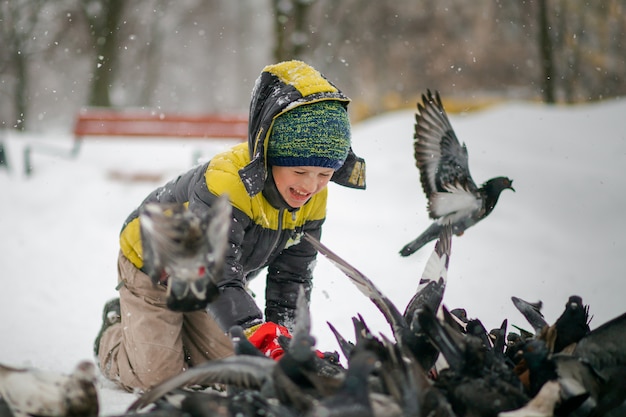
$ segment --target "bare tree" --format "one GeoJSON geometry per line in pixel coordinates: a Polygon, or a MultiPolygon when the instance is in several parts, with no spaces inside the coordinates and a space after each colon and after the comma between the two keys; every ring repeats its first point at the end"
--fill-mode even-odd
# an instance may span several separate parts
{"type": "Polygon", "coordinates": [[[107,107],[111,106],[110,89],[115,78],[115,74],[118,58],[118,42],[122,15],[125,4],[124,0],[86,0],[79,3],[90,33],[95,60],[91,80],[88,104],[92,106],[100,106],[107,107]]]}
{"type": "Polygon", "coordinates": [[[33,35],[37,25],[40,11],[44,3],[40,1],[1,1],[0,6],[0,20],[2,24],[0,28],[0,42],[3,46],[0,51],[0,74],[12,74],[14,78],[13,88],[11,92],[4,91],[12,98],[13,120],[12,126],[6,126],[19,130],[24,130],[26,125],[28,106],[29,85],[28,62],[30,55],[34,53],[38,46],[34,44],[33,35]]]}
{"type": "Polygon", "coordinates": [[[537,0],[539,29],[539,46],[541,59],[542,92],[545,103],[555,103],[555,81],[554,58],[552,42],[550,30],[551,28],[548,16],[548,0],[537,0]]]}
{"type": "Polygon", "coordinates": [[[275,36],[275,49],[274,54],[276,61],[282,61],[290,59],[301,59],[307,43],[309,31],[308,28],[308,14],[311,7],[315,0],[272,0],[272,6],[275,18],[274,22],[275,36]]]}

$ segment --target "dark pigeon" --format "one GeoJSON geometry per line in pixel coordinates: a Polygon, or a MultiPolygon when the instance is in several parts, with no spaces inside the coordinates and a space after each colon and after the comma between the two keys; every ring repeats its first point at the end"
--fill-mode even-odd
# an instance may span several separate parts
{"type": "Polygon", "coordinates": [[[428,200],[429,217],[435,220],[420,236],[403,247],[400,252],[401,256],[410,256],[426,244],[439,236],[443,225],[451,223],[454,235],[462,235],[464,231],[489,215],[494,208],[502,191],[506,189],[514,190],[512,186],[512,180],[506,177],[496,177],[487,181],[479,189],[470,175],[466,145],[460,144],[449,121],[438,93],[434,97],[429,90],[426,95],[422,95],[422,103],[418,103],[414,137],[414,155],[419,172],[423,190],[428,200]]]}
{"type": "Polygon", "coordinates": [[[343,382],[337,391],[331,395],[323,397],[320,401],[315,403],[304,415],[307,417],[374,417],[374,413],[369,395],[370,393],[368,382],[368,377],[380,364],[379,360],[373,352],[366,350],[359,350],[349,359],[349,366],[343,382]]]}
{"type": "Polygon", "coordinates": [[[155,284],[167,279],[167,307],[175,311],[192,311],[201,309],[217,298],[219,291],[216,284],[221,279],[231,220],[231,206],[226,196],[221,196],[211,210],[200,215],[190,210],[184,204],[165,204],[151,203],[145,205],[140,213],[140,223],[143,249],[144,269],[155,284]]]}
{"type": "Polygon", "coordinates": [[[234,351],[236,355],[245,355],[263,357],[265,356],[261,351],[248,340],[246,336],[242,327],[238,325],[234,325],[229,330],[229,336],[233,344],[234,351]]]}
{"type": "MultiPolygon", "coordinates": [[[[431,310],[424,309],[419,316],[421,326],[441,352],[449,366],[440,372],[434,384],[439,390],[443,392],[457,415],[495,417],[501,412],[516,409],[524,406],[528,401],[528,397],[524,394],[522,385],[517,377],[501,358],[486,348],[481,339],[471,334],[465,334],[458,331],[444,321],[440,321],[431,310]]],[[[443,314],[449,314],[444,306],[443,314]]]]}
{"type": "Polygon", "coordinates": [[[568,301],[565,306],[565,309],[561,315],[551,327],[547,329],[546,339],[551,352],[555,353],[563,351],[565,348],[578,342],[590,332],[589,321],[589,306],[583,304],[583,300],[580,296],[574,295],[569,297],[568,301]]]}
{"type": "Polygon", "coordinates": [[[589,307],[583,304],[582,297],[575,295],[571,295],[568,300],[563,312],[555,322],[551,325],[547,323],[540,311],[541,307],[541,302],[535,303],[530,303],[516,297],[512,297],[513,303],[533,327],[536,338],[545,341],[551,353],[556,353],[560,352],[567,347],[576,343],[584,337],[590,332],[589,324],[590,320],[589,315],[589,307]]]}

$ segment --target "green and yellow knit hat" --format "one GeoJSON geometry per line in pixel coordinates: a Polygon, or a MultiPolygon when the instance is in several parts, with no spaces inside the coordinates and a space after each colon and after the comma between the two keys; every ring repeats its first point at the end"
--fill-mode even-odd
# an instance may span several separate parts
{"type": "Polygon", "coordinates": [[[337,170],[343,165],[350,149],[350,123],[347,112],[343,104],[336,100],[325,100],[296,107],[276,117],[269,138],[267,150],[267,160],[270,166],[314,166],[331,168],[337,170]]]}

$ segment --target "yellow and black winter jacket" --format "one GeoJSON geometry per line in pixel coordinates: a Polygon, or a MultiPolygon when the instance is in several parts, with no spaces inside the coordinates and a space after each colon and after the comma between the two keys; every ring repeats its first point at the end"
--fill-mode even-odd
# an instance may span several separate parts
{"type": "MultiPolygon", "coordinates": [[[[301,208],[295,210],[286,204],[276,189],[265,159],[268,137],[275,117],[296,106],[322,100],[337,100],[347,105],[349,100],[317,71],[298,60],[266,67],[256,83],[250,108],[249,140],[215,156],[206,164],[198,166],[155,190],[142,202],[142,206],[148,202],[169,202],[188,203],[188,209],[199,212],[207,210],[221,194],[227,194],[233,207],[232,226],[229,238],[230,244],[223,278],[220,284],[220,297],[207,307],[224,330],[235,324],[246,326],[262,319],[261,312],[245,288],[247,281],[256,275],[262,268],[267,267],[265,320],[292,327],[298,289],[302,284],[310,297],[313,265],[316,255],[315,249],[301,238],[303,231],[320,238],[326,211],[327,188],[316,194],[301,208]]],[[[139,269],[143,268],[141,238],[138,215],[141,205],[127,219],[119,236],[122,253],[139,269]]],[[[348,159],[342,168],[335,173],[333,180],[340,184],[357,188],[364,188],[364,162],[350,151],[348,159]]]]}

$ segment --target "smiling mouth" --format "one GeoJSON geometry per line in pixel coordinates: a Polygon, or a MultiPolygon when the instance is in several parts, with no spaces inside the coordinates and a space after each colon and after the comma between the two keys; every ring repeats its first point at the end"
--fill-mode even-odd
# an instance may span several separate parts
{"type": "Polygon", "coordinates": [[[304,193],[292,188],[291,190],[290,188],[291,194],[296,200],[305,200],[309,198],[311,194],[309,193],[304,193]]]}

